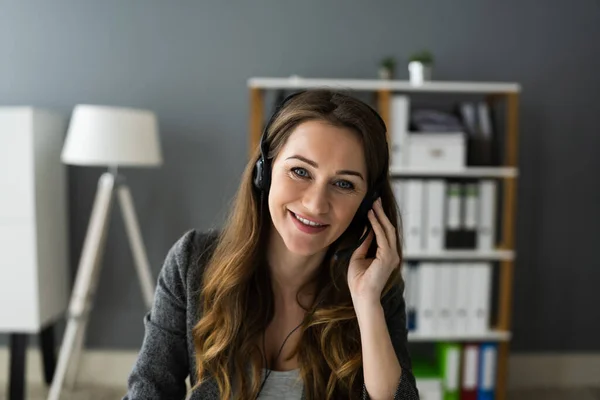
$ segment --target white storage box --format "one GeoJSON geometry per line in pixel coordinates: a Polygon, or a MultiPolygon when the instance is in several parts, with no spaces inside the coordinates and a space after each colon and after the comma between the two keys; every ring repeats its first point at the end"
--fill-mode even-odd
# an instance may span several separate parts
{"type": "Polygon", "coordinates": [[[461,132],[451,133],[422,133],[420,132],[407,135],[407,166],[412,168],[435,169],[461,169],[465,167],[466,163],[466,145],[465,134],[461,132]]]}

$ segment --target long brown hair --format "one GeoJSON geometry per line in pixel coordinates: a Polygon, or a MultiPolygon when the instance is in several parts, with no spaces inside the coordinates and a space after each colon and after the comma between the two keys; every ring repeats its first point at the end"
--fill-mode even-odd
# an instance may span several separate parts
{"type": "MultiPolygon", "coordinates": [[[[217,241],[215,250],[205,268],[200,298],[203,315],[193,330],[197,365],[198,386],[206,379],[213,377],[217,382],[222,398],[255,399],[261,387],[261,370],[263,362],[259,339],[273,317],[273,294],[266,264],[266,243],[270,226],[270,217],[267,205],[261,203],[261,193],[253,186],[253,170],[260,153],[258,147],[245,169],[228,218],[217,241]]],[[[350,232],[352,225],[329,249],[318,274],[318,294],[301,327],[301,338],[294,353],[297,357],[307,399],[355,398],[359,396],[362,386],[362,360],[360,334],[347,282],[348,260],[335,260],[333,255],[336,250],[350,245],[363,232],[350,232]]],[[[306,121],[318,120],[354,131],[362,141],[370,191],[376,181],[380,181],[380,194],[384,210],[398,232],[397,245],[401,250],[401,230],[397,207],[390,184],[386,141],[384,128],[373,111],[366,104],[346,94],[323,89],[306,91],[287,102],[274,118],[267,133],[269,159],[275,159],[295,127],[306,121]]],[[[397,268],[387,283],[384,294],[401,279],[397,268]]],[[[372,255],[377,245],[374,239],[370,251],[372,255]]]]}

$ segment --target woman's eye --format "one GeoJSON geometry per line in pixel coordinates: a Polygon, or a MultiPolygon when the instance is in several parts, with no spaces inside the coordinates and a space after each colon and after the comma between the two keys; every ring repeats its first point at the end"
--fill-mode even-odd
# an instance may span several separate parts
{"type": "Polygon", "coordinates": [[[350,182],[341,180],[343,181],[340,181],[336,182],[336,185],[340,188],[346,190],[350,190],[354,189],[354,185],[350,182]]]}
{"type": "Polygon", "coordinates": [[[309,176],[307,170],[303,168],[297,167],[292,169],[292,172],[296,175],[300,177],[304,178],[309,176]]]}
{"type": "MultiPolygon", "coordinates": [[[[354,190],[355,187],[354,184],[349,181],[344,180],[340,180],[335,182],[334,185],[339,188],[343,190],[348,191],[354,190]]],[[[309,173],[305,168],[299,167],[295,167],[291,169],[292,174],[297,177],[302,178],[310,178],[310,174],[309,173]]]]}

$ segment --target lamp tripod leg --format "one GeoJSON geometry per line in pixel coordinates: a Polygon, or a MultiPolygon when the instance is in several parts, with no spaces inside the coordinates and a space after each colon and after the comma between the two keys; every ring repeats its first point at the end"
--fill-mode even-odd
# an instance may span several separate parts
{"type": "Polygon", "coordinates": [[[123,182],[118,184],[117,191],[118,198],[131,248],[137,273],[141,286],[143,296],[148,310],[152,307],[153,298],[155,289],[154,284],[154,280],[148,260],[146,250],[142,238],[132,199],[131,193],[127,185],[123,182]]]}
{"type": "Polygon", "coordinates": [[[74,286],[69,305],[67,326],[65,331],[53,380],[49,391],[48,400],[59,400],[64,381],[70,368],[73,373],[73,383],[77,373],[77,365],[84,339],[87,322],[97,284],[108,224],[108,218],[112,204],[115,177],[109,173],[104,173],[99,179],[97,191],[78,268],[74,286]]]}

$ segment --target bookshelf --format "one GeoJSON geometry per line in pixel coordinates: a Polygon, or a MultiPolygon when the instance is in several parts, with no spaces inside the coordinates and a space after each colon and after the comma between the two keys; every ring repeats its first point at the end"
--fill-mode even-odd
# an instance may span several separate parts
{"type": "Polygon", "coordinates": [[[511,332],[492,330],[491,331],[478,334],[441,334],[431,335],[414,332],[409,332],[408,339],[411,342],[421,342],[442,341],[465,342],[473,342],[496,341],[498,342],[511,340],[511,332]]]}
{"type": "Polygon", "coordinates": [[[513,167],[469,167],[453,170],[442,170],[423,168],[400,167],[392,166],[390,169],[390,174],[392,178],[401,177],[405,178],[412,177],[423,177],[432,178],[436,177],[443,178],[515,178],[519,175],[517,169],[513,167]]]}
{"type": "Polygon", "coordinates": [[[473,261],[514,261],[514,251],[508,250],[478,251],[480,250],[457,250],[431,251],[422,250],[424,251],[406,252],[403,256],[406,261],[417,260],[450,260],[473,261]]]}
{"type": "MultiPolygon", "coordinates": [[[[407,252],[404,256],[405,260],[437,260],[494,261],[499,263],[497,301],[497,324],[488,332],[472,335],[427,335],[409,332],[409,342],[453,341],[458,342],[498,342],[497,377],[495,395],[498,400],[506,400],[509,348],[511,336],[511,316],[513,289],[516,204],[516,180],[518,176],[517,156],[518,152],[519,96],[521,89],[519,83],[430,81],[416,87],[407,81],[394,80],[344,79],[307,79],[298,77],[282,78],[256,77],[248,79],[249,97],[249,152],[256,148],[263,130],[265,107],[265,92],[269,90],[283,90],[294,91],[313,88],[323,88],[369,92],[375,95],[377,109],[389,128],[392,121],[391,102],[393,94],[413,94],[476,95],[485,96],[485,101],[492,106],[501,102],[504,107],[503,124],[503,158],[500,166],[488,167],[465,167],[460,169],[440,170],[425,168],[391,167],[391,179],[414,178],[457,178],[480,179],[489,178],[497,180],[501,189],[500,232],[499,245],[492,251],[459,250],[407,252]]],[[[388,142],[392,143],[388,128],[388,142]]]]}

